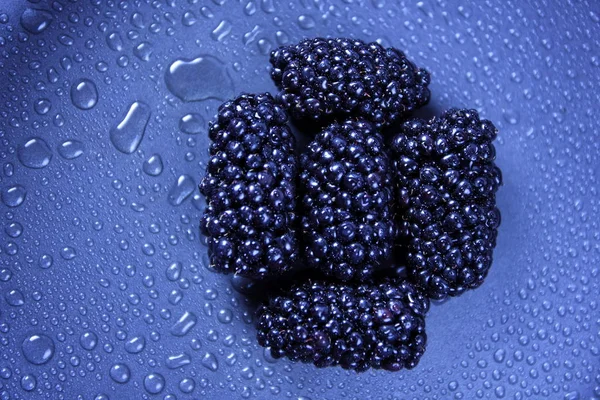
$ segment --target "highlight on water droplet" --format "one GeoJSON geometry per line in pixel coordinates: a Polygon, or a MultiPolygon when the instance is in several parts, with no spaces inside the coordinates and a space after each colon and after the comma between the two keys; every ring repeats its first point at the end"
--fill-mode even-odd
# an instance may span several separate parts
{"type": "Polygon", "coordinates": [[[17,185],[12,186],[5,188],[2,192],[2,200],[5,205],[9,207],[17,207],[21,205],[24,201],[26,197],[27,193],[26,189],[22,186],[17,184],[17,185]]]}
{"type": "Polygon", "coordinates": [[[98,98],[98,92],[95,83],[88,79],[81,79],[73,84],[71,87],[71,100],[73,104],[78,108],[82,110],[88,110],[92,108],[97,104],[98,98]]]}
{"type": "Polygon", "coordinates": [[[34,137],[26,141],[23,145],[19,147],[18,156],[19,161],[26,167],[34,169],[40,169],[46,167],[50,162],[52,158],[52,153],[49,146],[42,138],[34,137]]]}
{"type": "Polygon", "coordinates": [[[117,150],[125,154],[130,154],[136,151],[142,140],[151,115],[151,111],[150,106],[145,103],[140,101],[136,101],[130,105],[128,109],[117,124],[112,127],[109,134],[111,142],[117,150]]]}
{"type": "Polygon", "coordinates": [[[165,383],[165,378],[161,374],[157,373],[149,373],[144,379],[144,387],[148,393],[153,394],[159,394],[164,389],[165,383]]]}
{"type": "Polygon", "coordinates": [[[161,174],[163,169],[163,164],[162,159],[159,154],[154,154],[144,162],[142,168],[145,173],[151,176],[157,176],[161,174]]]}
{"type": "Polygon", "coordinates": [[[22,351],[26,360],[35,365],[41,365],[46,363],[54,356],[55,346],[53,340],[45,334],[33,334],[25,339],[22,344],[22,351]]]}
{"type": "Polygon", "coordinates": [[[196,183],[192,177],[188,175],[181,175],[177,180],[175,184],[171,189],[168,196],[169,203],[174,206],[178,206],[182,204],[184,200],[190,196],[194,191],[196,187],[196,183]]]}
{"type": "Polygon", "coordinates": [[[177,59],[168,68],[165,75],[165,79],[168,90],[183,101],[198,101],[212,98],[221,100],[225,100],[233,95],[234,89],[233,81],[228,72],[223,62],[217,58],[209,55],[201,55],[193,59],[177,59]]]}
{"type": "Polygon", "coordinates": [[[121,363],[117,363],[112,366],[109,372],[109,375],[114,382],[123,384],[128,382],[131,377],[131,373],[129,367],[125,364],[121,363]]]}
{"type": "Polygon", "coordinates": [[[84,151],[84,147],[83,143],[73,139],[66,141],[59,145],[57,149],[59,154],[64,158],[69,160],[77,158],[82,155],[84,151]]]}
{"type": "Polygon", "coordinates": [[[193,313],[189,311],[186,311],[171,328],[170,333],[175,336],[179,337],[184,336],[196,325],[197,321],[197,316],[193,313]]]}

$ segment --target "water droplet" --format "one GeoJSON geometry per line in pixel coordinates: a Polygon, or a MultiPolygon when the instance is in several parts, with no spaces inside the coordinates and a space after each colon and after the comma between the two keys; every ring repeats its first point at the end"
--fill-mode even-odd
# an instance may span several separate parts
{"type": "Polygon", "coordinates": [[[149,373],[144,379],[144,387],[148,393],[153,394],[157,394],[161,392],[164,388],[165,384],[165,378],[161,374],[157,373],[149,373]]]}
{"type": "Polygon", "coordinates": [[[220,42],[224,40],[230,33],[232,29],[232,26],[230,22],[226,20],[222,20],[219,24],[213,31],[210,36],[215,40],[220,42]]]}
{"type": "Polygon", "coordinates": [[[145,338],[142,336],[137,336],[132,338],[125,343],[125,349],[128,353],[133,354],[137,354],[141,352],[142,352],[145,347],[146,341],[145,343],[145,338]]]}
{"type": "Polygon", "coordinates": [[[218,370],[218,361],[214,354],[207,352],[204,356],[201,362],[202,365],[206,368],[214,372],[218,370]]]}
{"type": "Polygon", "coordinates": [[[178,206],[195,191],[196,185],[193,178],[188,175],[181,175],[177,180],[176,184],[172,187],[169,193],[168,198],[170,204],[174,206],[178,206]]]}
{"type": "Polygon", "coordinates": [[[14,290],[10,290],[5,293],[5,299],[8,304],[15,307],[19,307],[25,304],[24,297],[22,293],[22,292],[17,289],[12,289],[14,290]]]}
{"type": "Polygon", "coordinates": [[[171,326],[170,332],[172,335],[180,337],[185,335],[195,326],[197,322],[197,318],[195,314],[191,312],[186,311],[172,327],[171,326]]]}
{"type": "Polygon", "coordinates": [[[37,381],[34,375],[30,374],[29,374],[22,376],[20,383],[23,390],[28,391],[34,391],[37,385],[37,381]]]}
{"type": "Polygon", "coordinates": [[[182,117],[179,123],[179,129],[184,133],[193,135],[201,133],[205,128],[205,121],[203,117],[199,114],[195,113],[191,113],[182,117]]]}
{"type": "Polygon", "coordinates": [[[151,176],[157,176],[161,174],[163,169],[163,164],[161,156],[158,154],[153,154],[148,160],[144,161],[143,166],[143,171],[147,174],[151,176]]]}
{"type": "Polygon", "coordinates": [[[80,337],[80,345],[86,350],[90,351],[94,349],[97,345],[98,343],[98,338],[96,334],[94,332],[88,331],[89,332],[84,332],[80,337]]]}
{"type": "Polygon", "coordinates": [[[191,363],[191,358],[189,354],[185,353],[181,353],[179,354],[173,355],[168,357],[166,361],[167,368],[174,369],[180,368],[191,363]]]}
{"type": "Polygon", "coordinates": [[[179,385],[179,389],[184,393],[188,394],[194,391],[195,387],[195,381],[191,378],[185,378],[180,381],[179,385]]]}
{"type": "Polygon", "coordinates": [[[143,61],[149,61],[151,56],[153,52],[153,49],[151,44],[147,42],[142,42],[135,47],[133,52],[136,57],[143,61]]]}
{"type": "Polygon", "coordinates": [[[26,197],[27,193],[26,189],[22,186],[18,184],[7,188],[2,191],[2,200],[5,205],[9,207],[17,207],[21,205],[24,201],[26,197]]]}
{"type": "Polygon", "coordinates": [[[97,104],[98,98],[98,92],[95,83],[88,79],[81,79],[81,80],[73,84],[71,88],[71,100],[73,104],[78,108],[82,110],[88,110],[92,108],[97,104]]]}
{"type": "Polygon", "coordinates": [[[118,123],[111,128],[110,133],[110,139],[115,148],[121,152],[126,154],[130,154],[136,151],[144,136],[146,127],[149,121],[151,113],[150,107],[145,103],[137,101],[129,106],[128,110],[122,117],[118,123]]]}
{"type": "Polygon", "coordinates": [[[20,223],[16,222],[11,222],[5,229],[6,234],[10,237],[12,238],[16,238],[20,236],[23,232],[23,227],[20,223]]]}
{"type": "Polygon", "coordinates": [[[21,16],[20,22],[24,29],[33,34],[38,34],[45,30],[49,26],[53,19],[52,14],[45,10],[30,8],[26,8],[21,16]]]}
{"type": "Polygon", "coordinates": [[[60,251],[60,253],[61,257],[65,260],[72,260],[76,255],[76,251],[74,248],[70,247],[66,246],[68,247],[63,247],[60,251]]]}
{"type": "Polygon", "coordinates": [[[42,138],[30,138],[24,145],[19,148],[18,157],[21,163],[26,167],[36,169],[44,168],[49,164],[52,157],[52,153],[47,143],[42,138]]]}
{"type": "Polygon", "coordinates": [[[509,110],[505,110],[503,113],[503,117],[505,121],[512,125],[516,125],[519,121],[520,116],[518,111],[510,109],[509,110]]]}
{"type": "Polygon", "coordinates": [[[43,334],[34,334],[25,339],[22,344],[22,351],[26,360],[35,365],[41,365],[46,363],[54,356],[55,346],[53,340],[49,337],[43,334]]]}
{"type": "Polygon", "coordinates": [[[51,103],[49,99],[41,98],[43,99],[38,99],[34,104],[34,110],[40,115],[44,115],[48,113],[51,109],[52,104],[51,103]]]}
{"type": "Polygon", "coordinates": [[[45,254],[40,257],[39,264],[40,268],[45,269],[49,268],[51,267],[53,263],[53,257],[47,254],[45,254]]]}
{"type": "Polygon", "coordinates": [[[221,100],[225,100],[233,95],[234,88],[233,81],[223,63],[218,59],[209,55],[201,55],[194,59],[176,59],[169,67],[165,75],[165,79],[168,89],[176,96],[184,101],[197,101],[212,98],[221,100]]]}
{"type": "Polygon", "coordinates": [[[129,367],[125,364],[119,363],[112,366],[109,372],[110,377],[114,381],[118,383],[123,383],[121,384],[127,383],[130,379],[131,375],[129,367]]]}
{"type": "Polygon", "coordinates": [[[114,50],[115,51],[122,51],[124,46],[123,45],[123,41],[121,37],[118,32],[111,32],[106,38],[107,43],[110,49],[114,50]]]}
{"type": "Polygon", "coordinates": [[[57,150],[61,157],[69,160],[77,158],[83,154],[84,150],[84,144],[76,140],[67,140],[60,145],[57,150]]]}

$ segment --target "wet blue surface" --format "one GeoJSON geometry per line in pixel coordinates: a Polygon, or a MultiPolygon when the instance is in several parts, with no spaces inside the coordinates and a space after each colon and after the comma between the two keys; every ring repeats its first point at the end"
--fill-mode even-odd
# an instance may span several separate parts
{"type": "Polygon", "coordinates": [[[220,399],[224,398],[357,399],[600,399],[600,225],[599,210],[600,138],[597,116],[600,99],[600,5],[594,1],[483,1],[471,3],[448,1],[332,1],[220,0],[206,1],[2,0],[0,12],[0,399],[220,399]],[[276,46],[314,35],[353,36],[399,47],[432,73],[432,101],[425,113],[432,114],[451,106],[473,106],[499,127],[498,160],[506,181],[498,196],[503,218],[494,265],[486,283],[479,289],[432,308],[428,319],[429,347],[419,366],[411,371],[354,373],[272,360],[255,341],[251,305],[231,285],[230,278],[208,272],[206,252],[198,235],[198,220],[204,205],[195,187],[203,174],[207,143],[206,124],[223,98],[240,91],[274,90],[267,72],[268,52],[276,46]]]}

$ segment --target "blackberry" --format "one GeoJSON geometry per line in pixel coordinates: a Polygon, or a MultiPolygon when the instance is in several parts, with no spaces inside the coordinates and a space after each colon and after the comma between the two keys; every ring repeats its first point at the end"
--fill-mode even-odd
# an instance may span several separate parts
{"type": "Polygon", "coordinates": [[[363,284],[356,286],[340,283],[328,283],[321,281],[306,281],[293,287],[285,294],[271,298],[268,303],[259,308],[257,322],[257,337],[260,345],[271,348],[271,353],[275,358],[286,357],[293,361],[312,363],[318,367],[337,366],[358,371],[364,371],[371,368],[395,371],[405,368],[412,369],[417,365],[426,348],[425,315],[429,308],[429,300],[411,284],[405,281],[390,281],[373,284],[363,284]]]}
{"type": "Polygon", "coordinates": [[[373,272],[389,255],[394,239],[395,230],[392,212],[393,189],[392,185],[391,164],[384,150],[381,137],[367,121],[347,121],[342,123],[334,123],[317,135],[300,158],[301,173],[299,187],[303,193],[302,205],[304,210],[302,221],[304,255],[309,266],[317,268],[329,275],[345,281],[368,278],[373,272]]]}
{"type": "Polygon", "coordinates": [[[295,140],[286,124],[287,118],[284,111],[268,93],[260,94],[244,94],[220,106],[216,120],[209,125],[209,136],[212,141],[209,148],[210,158],[207,165],[206,174],[200,185],[200,192],[206,196],[207,205],[200,224],[201,231],[207,238],[211,266],[218,272],[231,272],[253,278],[259,278],[284,272],[297,261],[298,254],[296,208],[297,157],[294,152],[295,140]]]}
{"type": "Polygon", "coordinates": [[[495,195],[502,182],[501,170],[494,163],[496,153],[492,141],[496,138],[497,130],[491,122],[480,118],[475,110],[450,109],[439,118],[433,118],[428,122],[417,119],[405,122],[399,134],[393,139],[392,150],[398,188],[397,200],[401,217],[399,235],[405,246],[407,267],[415,283],[421,286],[430,297],[439,299],[448,296],[458,296],[466,290],[476,288],[482,284],[492,263],[493,250],[496,244],[497,230],[500,223],[500,213],[496,205],[495,195]]]}
{"type": "Polygon", "coordinates": [[[412,110],[424,105],[428,102],[430,95],[428,87],[430,79],[429,73],[424,69],[416,67],[400,50],[393,48],[385,48],[377,43],[367,43],[356,39],[340,38],[334,39],[314,38],[304,40],[297,44],[278,48],[271,53],[270,61],[273,67],[271,71],[272,78],[281,91],[279,96],[284,106],[294,119],[321,123],[329,121],[333,118],[362,117],[380,127],[388,125],[412,110]]]}

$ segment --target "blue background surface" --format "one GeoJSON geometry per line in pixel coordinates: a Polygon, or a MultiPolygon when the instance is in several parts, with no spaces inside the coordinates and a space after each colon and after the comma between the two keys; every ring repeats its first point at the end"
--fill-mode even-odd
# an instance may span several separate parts
{"type": "Polygon", "coordinates": [[[357,399],[600,399],[600,226],[599,210],[600,138],[597,112],[600,99],[600,4],[595,1],[450,1],[217,0],[209,1],[1,0],[0,13],[0,399],[220,399],[224,398],[357,399]],[[268,72],[268,52],[276,46],[316,35],[351,36],[398,47],[432,73],[432,102],[423,113],[433,115],[450,106],[474,107],[499,127],[497,151],[505,182],[497,197],[503,218],[492,270],[482,288],[433,307],[428,318],[429,349],[413,371],[352,373],[337,368],[321,370],[272,358],[256,344],[252,308],[245,296],[232,288],[231,278],[207,271],[206,248],[199,243],[198,220],[205,203],[195,188],[204,172],[207,142],[206,126],[224,96],[243,91],[273,91],[268,72]]]}

